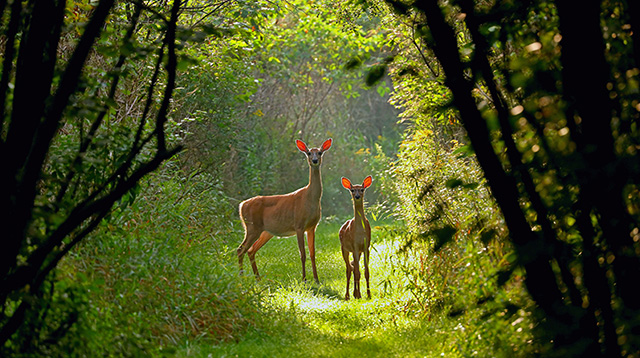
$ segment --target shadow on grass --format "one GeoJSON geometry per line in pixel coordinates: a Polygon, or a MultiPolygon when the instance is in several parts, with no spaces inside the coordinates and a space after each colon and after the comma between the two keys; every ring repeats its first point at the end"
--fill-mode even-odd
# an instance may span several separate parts
{"type": "Polygon", "coordinates": [[[310,292],[317,296],[324,296],[330,299],[342,299],[342,293],[331,287],[329,287],[325,285],[321,285],[319,286],[314,284],[312,287],[309,287],[310,292]]]}
{"type": "MultiPolygon", "coordinates": [[[[379,357],[414,357],[439,356],[443,347],[442,343],[447,337],[443,334],[424,334],[434,331],[416,322],[410,325],[394,322],[393,317],[397,315],[388,308],[384,314],[368,312],[371,308],[361,307],[357,304],[368,300],[356,301],[354,305],[339,305],[327,310],[306,312],[297,306],[281,306],[277,309],[264,312],[263,321],[260,325],[248,330],[246,334],[240,341],[223,343],[211,346],[200,346],[199,357],[210,353],[214,356],[263,357],[277,358],[284,357],[351,357],[356,356],[379,357]]],[[[315,287],[311,289],[321,291],[322,287],[315,287]]]]}

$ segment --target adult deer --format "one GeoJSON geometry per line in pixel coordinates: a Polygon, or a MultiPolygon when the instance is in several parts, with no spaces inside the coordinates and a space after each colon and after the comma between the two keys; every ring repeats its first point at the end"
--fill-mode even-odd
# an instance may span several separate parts
{"type": "Polygon", "coordinates": [[[364,214],[364,210],[363,206],[365,189],[369,187],[372,183],[372,177],[368,176],[364,180],[362,185],[353,185],[349,179],[342,177],[342,185],[351,192],[354,208],[354,218],[349,220],[344,223],[340,230],[339,235],[342,253],[346,266],[346,274],[347,280],[345,300],[349,300],[349,289],[351,274],[353,271],[354,281],[354,289],[353,294],[354,298],[361,298],[360,287],[360,273],[359,262],[361,253],[364,253],[364,259],[365,277],[367,285],[367,297],[371,298],[369,283],[369,260],[371,236],[371,230],[370,225],[364,214]],[[349,253],[352,253],[353,261],[349,263],[349,253]]]}
{"type": "Polygon", "coordinates": [[[304,243],[304,233],[306,233],[314,279],[317,284],[318,278],[315,257],[315,229],[321,217],[321,206],[322,186],[320,169],[323,153],[331,147],[333,139],[328,139],[318,148],[309,149],[303,141],[296,140],[297,148],[306,155],[309,167],[309,181],[308,185],[289,194],[268,196],[257,196],[242,202],[239,207],[239,212],[245,231],[244,240],[238,248],[237,252],[241,273],[242,271],[244,253],[248,253],[252,268],[256,278],[260,278],[255,259],[256,252],[274,236],[284,237],[296,235],[302,264],[302,279],[306,280],[305,262],[306,258],[304,243]]]}

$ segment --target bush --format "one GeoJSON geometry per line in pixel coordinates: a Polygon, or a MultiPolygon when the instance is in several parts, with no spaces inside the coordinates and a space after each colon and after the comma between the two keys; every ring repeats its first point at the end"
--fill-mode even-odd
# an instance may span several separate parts
{"type": "Polygon", "coordinates": [[[90,309],[85,324],[101,334],[95,337],[92,350],[106,356],[130,356],[167,353],[179,346],[202,340],[214,342],[232,340],[251,324],[258,305],[253,292],[243,286],[237,275],[235,248],[239,236],[236,209],[222,193],[220,186],[207,174],[177,175],[177,161],[173,161],[144,183],[136,200],[129,206],[124,205],[97,230],[87,242],[65,261],[64,270],[86,276],[91,288],[85,291],[90,309]]]}
{"type": "Polygon", "coordinates": [[[399,201],[394,213],[396,217],[404,221],[407,229],[389,233],[399,241],[398,255],[389,257],[395,269],[394,275],[387,278],[385,284],[399,285],[409,293],[405,309],[408,314],[434,319],[441,319],[445,316],[462,317],[460,329],[472,331],[458,334],[461,341],[475,348],[485,345],[473,340],[489,340],[493,347],[500,347],[510,354],[523,354],[530,349],[525,342],[530,339],[531,324],[528,299],[517,276],[507,286],[498,272],[511,264],[507,259],[511,249],[507,242],[503,219],[484,181],[481,170],[468,148],[455,139],[442,142],[442,134],[436,136],[428,123],[415,123],[400,146],[397,160],[392,162],[391,177],[383,183],[386,190],[391,190],[399,201]]]}

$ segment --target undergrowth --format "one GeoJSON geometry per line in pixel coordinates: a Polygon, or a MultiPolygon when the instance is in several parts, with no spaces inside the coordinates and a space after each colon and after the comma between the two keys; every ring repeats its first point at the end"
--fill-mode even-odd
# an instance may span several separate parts
{"type": "Polygon", "coordinates": [[[235,210],[217,187],[204,178],[192,177],[181,180],[172,179],[165,170],[145,183],[132,206],[125,206],[101,226],[98,231],[66,260],[63,268],[77,279],[91,282],[91,293],[88,298],[91,312],[87,320],[92,322],[93,329],[101,332],[98,345],[100,356],[140,356],[172,354],[176,346],[201,342],[215,342],[236,340],[255,319],[258,306],[253,286],[245,284],[238,277],[234,248],[239,235],[231,218],[235,210]]]}
{"type": "MultiPolygon", "coordinates": [[[[429,250],[405,250],[405,223],[387,218],[377,221],[370,215],[372,227],[371,278],[372,299],[344,301],[345,269],[337,233],[345,218],[330,217],[320,222],[316,236],[316,254],[321,284],[301,280],[300,260],[295,238],[274,238],[255,256],[263,279],[257,283],[247,266],[245,276],[239,276],[235,250],[243,235],[237,216],[237,202],[227,197],[211,178],[201,174],[180,179],[169,166],[153,176],[141,187],[136,199],[120,208],[80,247],[67,258],[59,272],[63,284],[78,288],[78,307],[83,307],[76,328],[85,345],[76,344],[72,356],[144,356],[209,357],[347,357],[355,354],[379,357],[460,357],[474,356],[523,357],[535,350],[530,341],[531,321],[527,314],[526,301],[516,292],[494,290],[493,300],[478,303],[476,292],[468,292],[475,281],[452,280],[433,287],[425,274],[438,269],[429,250]]],[[[491,284],[490,268],[472,266],[487,264],[476,256],[485,254],[471,243],[465,260],[440,266],[465,268],[463,277],[474,277],[472,271],[487,285],[491,284]]],[[[436,277],[446,277],[442,271],[436,277]]]]}

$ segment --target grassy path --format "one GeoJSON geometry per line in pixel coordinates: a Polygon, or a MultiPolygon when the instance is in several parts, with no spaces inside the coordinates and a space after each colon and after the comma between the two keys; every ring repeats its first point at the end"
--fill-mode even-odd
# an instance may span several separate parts
{"type": "MultiPolygon", "coordinates": [[[[371,254],[371,281],[372,299],[344,301],[345,283],[345,270],[337,234],[340,223],[320,224],[317,234],[317,261],[321,285],[300,282],[301,273],[298,250],[294,238],[274,238],[255,256],[263,278],[261,282],[255,283],[252,276],[245,278],[246,282],[261,291],[261,322],[256,329],[252,329],[236,342],[225,343],[217,346],[195,345],[184,349],[183,354],[191,356],[238,357],[349,357],[356,355],[379,357],[424,357],[439,356],[446,336],[425,326],[424,320],[418,318],[410,319],[402,312],[402,298],[384,290],[382,283],[389,273],[388,256],[393,251],[374,230],[372,241],[375,248],[371,254]]],[[[310,278],[310,261],[307,259],[307,271],[310,278]]],[[[364,276],[361,287],[365,287],[364,276]]]]}

